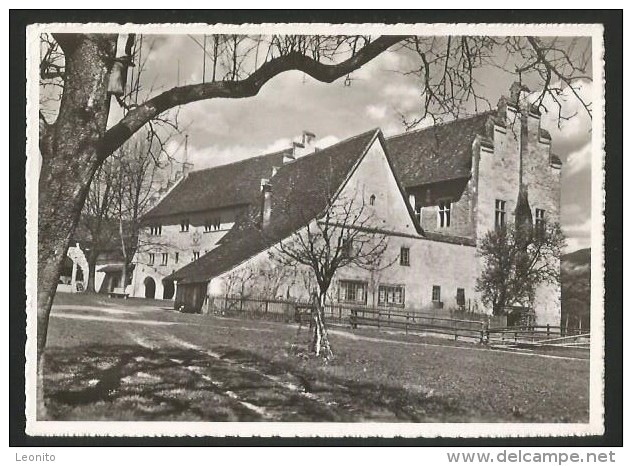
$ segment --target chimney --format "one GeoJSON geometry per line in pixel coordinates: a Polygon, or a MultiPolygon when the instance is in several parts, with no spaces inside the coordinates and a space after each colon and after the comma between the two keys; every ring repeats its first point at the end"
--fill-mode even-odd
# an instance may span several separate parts
{"type": "Polygon", "coordinates": [[[316,137],[314,133],[305,130],[302,132],[301,141],[299,142],[293,142],[293,153],[295,158],[298,158],[308,154],[314,153],[316,151],[315,142],[316,137]]]}
{"type": "Polygon", "coordinates": [[[182,165],[182,176],[183,178],[187,177],[189,173],[193,170],[194,164],[186,162],[185,161],[182,165]]]}
{"type": "Polygon", "coordinates": [[[269,226],[271,214],[271,203],[272,187],[268,179],[262,179],[261,182],[261,229],[264,230],[269,226]]]}

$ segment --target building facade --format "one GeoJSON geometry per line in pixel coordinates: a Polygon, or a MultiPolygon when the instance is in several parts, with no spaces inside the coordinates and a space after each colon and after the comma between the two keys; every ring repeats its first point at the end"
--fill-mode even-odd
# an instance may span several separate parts
{"type": "MultiPolygon", "coordinates": [[[[296,240],[302,230],[323,221],[324,212],[332,208],[332,199],[362,206],[372,215],[363,226],[389,240],[383,258],[388,267],[373,271],[351,266],[338,270],[328,292],[332,301],[375,306],[391,306],[419,310],[455,309],[489,313],[476,291],[476,280],[483,266],[476,246],[488,231],[513,221],[519,190],[527,191],[533,219],[559,222],[561,162],[551,151],[551,137],[540,126],[540,114],[524,100],[525,88],[513,85],[509,97],[502,99],[495,110],[385,139],[378,128],[318,151],[306,150],[313,135],[304,136],[299,147],[200,172],[193,172],[172,189],[147,217],[147,247],[139,252],[134,277],[134,295],[147,295],[147,277],[152,279],[165,298],[165,282],[175,283],[175,305],[202,310],[212,295],[242,294],[306,298],[314,286],[305,267],[289,268],[277,259],[279,242],[296,240]]],[[[560,287],[544,284],[538,289],[533,304],[537,324],[560,325],[560,287]]]]}

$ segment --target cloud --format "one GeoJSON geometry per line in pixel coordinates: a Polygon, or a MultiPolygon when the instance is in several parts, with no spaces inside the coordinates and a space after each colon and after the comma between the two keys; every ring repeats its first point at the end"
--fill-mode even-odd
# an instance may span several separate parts
{"type": "Polygon", "coordinates": [[[590,143],[587,143],[581,148],[567,155],[566,162],[563,167],[565,171],[565,176],[569,176],[584,170],[591,168],[591,158],[592,152],[590,143]]]}
{"type": "MultiPolygon", "coordinates": [[[[207,146],[203,148],[189,146],[189,161],[193,163],[196,170],[221,165],[232,163],[242,160],[287,149],[292,146],[292,139],[288,138],[279,138],[267,145],[263,146],[245,145],[239,144],[223,147],[216,145],[207,146]]],[[[339,138],[333,135],[329,135],[316,140],[315,146],[321,149],[332,145],[339,142],[339,138]]],[[[180,160],[182,156],[177,154],[176,158],[180,160]]],[[[294,140],[298,141],[301,138],[297,136],[294,140]]],[[[173,149],[178,145],[174,144],[173,149]]]]}
{"type": "Polygon", "coordinates": [[[382,120],[386,116],[387,110],[386,105],[376,105],[372,104],[367,106],[365,112],[371,119],[378,120],[382,120]]]}
{"type": "MultiPolygon", "coordinates": [[[[571,117],[567,120],[559,120],[559,113],[560,108],[551,96],[547,95],[541,104],[543,104],[541,124],[551,133],[554,149],[558,152],[570,152],[578,149],[591,140],[592,119],[580,101],[571,89],[567,86],[557,98],[561,104],[561,114],[565,117],[571,117]]],[[[593,100],[593,85],[591,81],[582,80],[576,82],[573,87],[583,102],[590,106],[593,100]]],[[[532,101],[537,98],[539,94],[535,92],[528,97],[532,101]]],[[[560,87],[559,83],[554,83],[553,87],[560,87]]]]}
{"type": "Polygon", "coordinates": [[[592,222],[590,216],[587,219],[581,222],[562,226],[562,229],[567,238],[566,252],[571,252],[578,249],[590,247],[592,222]]]}

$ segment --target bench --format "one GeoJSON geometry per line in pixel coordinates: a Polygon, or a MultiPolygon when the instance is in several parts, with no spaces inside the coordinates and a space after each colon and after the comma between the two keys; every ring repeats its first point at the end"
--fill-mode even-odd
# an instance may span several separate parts
{"type": "Polygon", "coordinates": [[[113,290],[108,293],[109,297],[112,298],[116,298],[121,297],[125,299],[127,299],[129,295],[125,292],[125,288],[114,288],[113,290]]]}

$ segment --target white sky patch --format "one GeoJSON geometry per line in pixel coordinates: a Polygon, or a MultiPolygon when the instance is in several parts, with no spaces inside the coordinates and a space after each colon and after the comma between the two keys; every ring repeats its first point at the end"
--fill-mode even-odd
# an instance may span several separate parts
{"type": "Polygon", "coordinates": [[[371,118],[375,120],[381,120],[386,116],[387,110],[386,106],[384,105],[375,105],[371,104],[373,105],[368,105],[366,108],[366,114],[371,118]]]}
{"type": "Polygon", "coordinates": [[[415,85],[404,83],[400,83],[396,84],[389,84],[385,86],[382,92],[383,96],[389,99],[393,107],[403,110],[410,110],[418,106],[420,99],[420,89],[415,85]]]}
{"type": "MultiPolygon", "coordinates": [[[[562,93],[557,97],[562,105],[561,115],[570,119],[559,119],[559,107],[552,97],[548,96],[543,100],[543,104],[546,109],[542,109],[541,125],[551,133],[555,149],[560,146],[564,147],[570,144],[575,144],[580,141],[585,143],[590,141],[592,122],[590,116],[579,100],[570,88],[566,87],[562,93]]],[[[579,97],[589,106],[592,101],[592,82],[585,80],[577,82],[574,86],[579,97]]],[[[535,92],[528,99],[532,101],[538,97],[539,93],[535,92]]],[[[560,83],[554,83],[553,86],[557,87],[560,83]]]]}
{"type": "Polygon", "coordinates": [[[339,142],[340,140],[339,138],[333,135],[329,135],[322,138],[316,140],[315,145],[315,147],[318,147],[319,149],[323,149],[339,142]]]}
{"type": "Polygon", "coordinates": [[[583,170],[590,168],[591,164],[591,158],[592,152],[590,143],[588,143],[580,149],[571,153],[567,157],[566,162],[563,166],[563,170],[565,170],[565,175],[568,176],[576,173],[583,170]]]}
{"type": "Polygon", "coordinates": [[[589,217],[584,221],[580,223],[568,225],[563,227],[563,230],[569,235],[586,235],[590,233],[591,229],[591,218],[589,217]]]}
{"type": "Polygon", "coordinates": [[[591,219],[589,216],[587,219],[579,223],[567,225],[562,227],[563,231],[567,238],[565,252],[571,252],[580,249],[590,247],[591,237],[591,219]]]}

